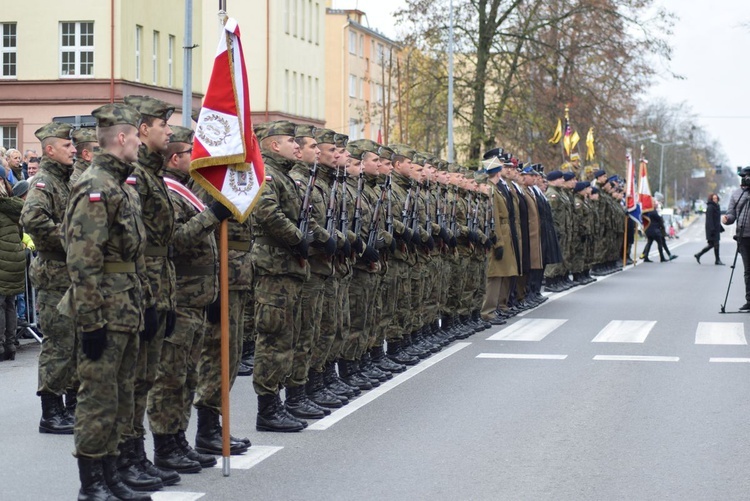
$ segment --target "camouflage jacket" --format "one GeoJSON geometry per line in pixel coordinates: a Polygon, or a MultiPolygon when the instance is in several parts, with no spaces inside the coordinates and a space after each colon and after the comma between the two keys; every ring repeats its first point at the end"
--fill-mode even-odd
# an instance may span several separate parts
{"type": "Polygon", "coordinates": [[[265,183],[259,195],[251,214],[252,231],[256,239],[252,249],[252,262],[256,273],[266,275],[290,275],[307,279],[310,268],[308,262],[302,259],[293,251],[293,247],[299,244],[304,237],[297,224],[302,201],[300,198],[296,183],[289,175],[294,162],[272,152],[262,152],[265,165],[265,183]]]}
{"type": "Polygon", "coordinates": [[[455,195],[456,197],[456,235],[458,243],[457,249],[460,256],[469,256],[472,250],[472,244],[469,239],[469,234],[470,230],[467,224],[467,217],[469,217],[468,196],[468,192],[461,188],[458,191],[455,195]]]}
{"type": "Polygon", "coordinates": [[[70,168],[43,156],[39,170],[35,176],[25,201],[20,221],[26,233],[30,235],[36,246],[38,256],[32,260],[29,272],[34,287],[38,289],[59,290],[64,291],[71,285],[65,262],[61,228],[70,192],[68,184],[70,168]]]}
{"type": "Polygon", "coordinates": [[[152,294],[143,254],[147,243],[146,230],[142,221],[140,199],[137,192],[125,182],[134,167],[109,154],[102,153],[97,156],[71,192],[63,224],[63,230],[69,276],[72,283],[58,307],[61,313],[74,318],[79,331],[87,332],[106,326],[110,330],[132,333],[141,331],[143,308],[153,306],[156,301],[152,294]],[[133,263],[135,272],[107,272],[106,267],[112,263],[133,263]]]}
{"type": "Polygon", "coordinates": [[[145,252],[145,260],[153,295],[156,299],[156,307],[160,310],[174,310],[176,305],[174,264],[167,255],[172,244],[175,223],[174,218],[175,211],[163,178],[163,155],[149,151],[146,145],[141,145],[138,160],[129,183],[133,183],[141,199],[142,215],[147,234],[147,246],[145,252]]]}
{"type": "Polygon", "coordinates": [[[416,188],[412,188],[412,180],[399,174],[394,171],[392,174],[392,211],[394,222],[394,236],[397,237],[396,250],[393,254],[394,258],[401,261],[405,261],[411,264],[416,263],[416,258],[410,250],[411,242],[405,242],[402,237],[408,223],[408,214],[404,215],[404,207],[408,196],[410,205],[409,212],[414,203],[416,192],[416,188]]]}
{"type": "MultiPolygon", "coordinates": [[[[319,165],[316,181],[311,194],[311,202],[312,208],[308,225],[308,230],[312,232],[315,242],[324,243],[331,237],[325,227],[325,221],[327,206],[326,201],[329,195],[321,179],[321,169],[319,165]]],[[[309,250],[309,263],[311,273],[327,276],[331,276],[333,272],[331,257],[326,255],[320,247],[311,246],[309,250]]],[[[303,162],[296,162],[290,173],[290,177],[296,182],[301,203],[304,198],[311,172],[309,166],[303,162]]]]}
{"type": "Polygon", "coordinates": [[[73,166],[73,171],[70,176],[68,184],[71,189],[86,169],[90,166],[90,162],[87,162],[82,159],[77,159],[73,166]]]}
{"type": "MultiPolygon", "coordinates": [[[[369,236],[369,231],[372,226],[374,219],[374,212],[378,197],[375,191],[374,182],[371,186],[363,173],[359,219],[359,223],[357,223],[357,212],[356,208],[359,185],[359,178],[355,177],[350,177],[346,187],[348,191],[349,211],[351,215],[351,221],[350,228],[362,241],[366,246],[369,236]],[[356,225],[360,226],[358,234],[356,231],[356,225]]],[[[371,273],[380,273],[380,262],[370,264],[361,259],[361,256],[356,256],[356,260],[353,264],[354,268],[371,273]]],[[[382,215],[378,224],[380,228],[382,223],[382,215]]]]}
{"type": "Polygon", "coordinates": [[[214,232],[219,222],[212,211],[181,194],[189,190],[190,178],[188,174],[177,170],[165,169],[164,176],[175,211],[175,228],[173,242],[174,249],[173,258],[176,276],[176,297],[177,305],[195,308],[205,307],[216,299],[218,288],[218,252],[214,232]]]}

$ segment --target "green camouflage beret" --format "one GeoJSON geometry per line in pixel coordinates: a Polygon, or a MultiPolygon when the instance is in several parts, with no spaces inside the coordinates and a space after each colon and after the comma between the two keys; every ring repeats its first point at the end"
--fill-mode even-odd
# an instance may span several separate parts
{"type": "Polygon", "coordinates": [[[447,165],[447,172],[452,173],[458,173],[459,171],[459,166],[457,163],[453,162],[447,165]]]}
{"type": "Polygon", "coordinates": [[[474,177],[475,181],[478,183],[483,183],[487,182],[488,178],[488,174],[484,173],[477,172],[474,177]]]}
{"type": "Polygon", "coordinates": [[[407,145],[403,144],[391,144],[387,146],[389,146],[397,155],[405,157],[413,161],[416,151],[412,148],[407,145]]]}
{"type": "Polygon", "coordinates": [[[91,127],[82,127],[74,130],[71,135],[74,142],[76,146],[85,143],[94,142],[98,142],[95,128],[91,127]]]}
{"type": "Polygon", "coordinates": [[[191,118],[192,120],[197,123],[199,118],[200,112],[202,110],[198,109],[194,109],[193,111],[192,109],[191,118]]]}
{"type": "Polygon", "coordinates": [[[370,152],[379,155],[378,151],[381,145],[371,140],[365,139],[360,139],[348,143],[347,148],[352,158],[362,160],[365,153],[370,152]]]}
{"type": "Polygon", "coordinates": [[[392,158],[395,153],[392,149],[387,146],[381,145],[379,149],[379,154],[381,158],[384,158],[388,160],[392,160],[392,158]]]}
{"type": "Polygon", "coordinates": [[[318,144],[332,144],[336,145],[336,132],[330,129],[320,128],[316,128],[315,133],[315,138],[318,144]]]}
{"type": "Polygon", "coordinates": [[[267,124],[267,127],[260,137],[262,139],[274,136],[288,136],[295,137],[295,130],[297,126],[292,122],[285,120],[280,120],[267,124]]]}
{"type": "Polygon", "coordinates": [[[130,95],[124,98],[125,103],[137,109],[141,114],[161,119],[168,121],[175,109],[175,107],[161,100],[147,96],[130,95]]]}
{"type": "Polygon", "coordinates": [[[54,137],[64,139],[70,139],[70,134],[73,127],[69,124],[67,124],[52,122],[43,126],[35,131],[35,136],[41,141],[47,138],[54,137]]]}
{"type": "Polygon", "coordinates": [[[412,161],[418,165],[423,166],[427,160],[428,154],[420,152],[415,152],[412,161]]]}
{"type": "Polygon", "coordinates": [[[448,162],[443,160],[439,160],[436,165],[437,170],[444,172],[448,172],[448,166],[449,166],[448,162]]]}
{"type": "Polygon", "coordinates": [[[141,114],[133,107],[123,103],[115,103],[102,106],[90,112],[97,120],[97,127],[109,127],[121,124],[131,125],[137,128],[141,119],[141,114]]]}
{"type": "Polygon", "coordinates": [[[300,138],[308,137],[313,139],[315,136],[316,127],[311,125],[301,124],[296,127],[295,132],[295,137],[300,138]]]}
{"type": "Polygon", "coordinates": [[[349,139],[348,135],[343,134],[339,133],[335,133],[335,144],[337,148],[345,148],[347,145],[349,139]]]}
{"type": "Polygon", "coordinates": [[[269,123],[261,123],[253,125],[253,129],[255,134],[259,139],[263,136],[263,134],[269,125],[269,123]]]}
{"type": "Polygon", "coordinates": [[[193,140],[194,132],[192,129],[180,126],[171,126],[173,133],[170,137],[170,143],[183,143],[192,144],[193,140]]]}

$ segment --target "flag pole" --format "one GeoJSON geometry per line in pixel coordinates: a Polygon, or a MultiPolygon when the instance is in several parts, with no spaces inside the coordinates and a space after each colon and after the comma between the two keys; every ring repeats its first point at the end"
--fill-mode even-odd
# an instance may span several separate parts
{"type": "Polygon", "coordinates": [[[225,218],[220,225],[220,285],[219,289],[220,299],[221,357],[221,384],[222,436],[222,472],[225,477],[230,476],[230,416],[229,393],[229,309],[228,276],[228,222],[225,218]]]}
{"type": "Polygon", "coordinates": [[[627,257],[627,251],[628,229],[628,221],[629,215],[626,214],[624,223],[625,223],[624,233],[623,246],[623,269],[626,265],[627,257]]]}

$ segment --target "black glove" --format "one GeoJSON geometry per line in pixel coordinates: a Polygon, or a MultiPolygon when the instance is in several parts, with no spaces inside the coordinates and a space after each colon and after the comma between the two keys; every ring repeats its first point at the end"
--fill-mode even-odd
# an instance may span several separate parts
{"type": "Polygon", "coordinates": [[[107,344],[106,337],[106,326],[92,331],[81,333],[81,344],[83,352],[90,360],[95,361],[100,359],[107,344]]]}
{"type": "Polygon", "coordinates": [[[218,324],[221,319],[221,310],[220,295],[218,295],[216,300],[207,306],[207,319],[209,323],[214,324],[218,324]]]}
{"type": "Polygon", "coordinates": [[[309,255],[309,245],[306,239],[304,237],[300,242],[293,247],[293,249],[297,255],[303,259],[307,259],[309,255]]]}
{"type": "Polygon", "coordinates": [[[419,231],[414,231],[412,235],[411,242],[415,245],[419,245],[423,242],[421,242],[421,237],[419,233],[419,231]]]}
{"type": "Polygon", "coordinates": [[[431,251],[433,250],[435,246],[435,242],[433,237],[431,236],[430,235],[427,241],[424,245],[431,251]]]}
{"type": "Polygon", "coordinates": [[[367,244],[362,255],[362,259],[367,263],[376,263],[379,259],[379,255],[378,251],[367,244]]]}
{"type": "Polygon", "coordinates": [[[341,255],[346,258],[350,257],[351,255],[351,245],[348,240],[345,239],[344,242],[343,246],[341,250],[341,255]]]}
{"type": "Polygon", "coordinates": [[[450,239],[450,238],[446,229],[445,228],[441,228],[439,234],[439,238],[445,243],[447,243],[450,239]]]}
{"type": "Polygon", "coordinates": [[[337,248],[337,244],[334,238],[333,237],[329,237],[329,238],[324,245],[324,250],[325,254],[329,256],[333,256],[335,253],[337,248]]]}
{"type": "Polygon", "coordinates": [[[391,253],[394,253],[396,250],[396,240],[395,238],[391,240],[391,241],[389,249],[391,253]]]}
{"type": "Polygon", "coordinates": [[[365,248],[366,245],[362,239],[358,236],[355,241],[353,245],[353,247],[355,251],[358,255],[360,255],[364,252],[365,248]]]}
{"type": "Polygon", "coordinates": [[[409,242],[412,240],[413,236],[411,229],[407,228],[405,228],[403,233],[402,236],[402,237],[405,242],[409,242]]]}
{"type": "Polygon", "coordinates": [[[173,334],[176,324],[176,313],[174,310],[170,310],[167,312],[166,321],[165,338],[169,338],[173,334]]]}
{"type": "Polygon", "coordinates": [[[492,239],[487,239],[484,245],[485,249],[490,250],[493,246],[494,245],[491,240],[492,239]]]}
{"type": "Polygon", "coordinates": [[[497,261],[502,260],[504,253],[504,246],[500,246],[494,249],[494,257],[497,261]]]}
{"type": "Polygon", "coordinates": [[[209,208],[213,213],[218,220],[221,221],[225,220],[232,216],[232,212],[221,203],[217,201],[213,201],[210,205],[209,208]]]}
{"type": "Polygon", "coordinates": [[[471,243],[475,243],[477,242],[479,238],[477,232],[473,230],[471,230],[468,235],[468,238],[471,243]]]}
{"type": "Polygon", "coordinates": [[[449,241],[448,243],[450,248],[456,248],[457,246],[457,240],[455,236],[452,236],[449,241]]]}
{"type": "Polygon", "coordinates": [[[497,237],[494,233],[490,238],[490,241],[494,246],[497,242],[497,237]]]}
{"type": "Polygon", "coordinates": [[[157,332],[158,328],[158,316],[156,311],[156,307],[153,306],[146,309],[144,313],[144,330],[140,333],[141,341],[148,341],[152,340],[155,336],[157,332]]]}

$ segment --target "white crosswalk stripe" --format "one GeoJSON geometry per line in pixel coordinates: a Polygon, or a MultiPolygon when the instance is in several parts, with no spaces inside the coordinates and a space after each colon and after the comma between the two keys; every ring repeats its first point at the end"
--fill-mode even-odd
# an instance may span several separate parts
{"type": "Polygon", "coordinates": [[[205,496],[205,493],[191,492],[169,491],[159,491],[151,494],[151,498],[155,501],[196,501],[205,496]]]}
{"type": "Polygon", "coordinates": [[[695,344],[708,345],[748,345],[744,333],[744,324],[739,322],[699,322],[695,338],[695,344]]]}
{"type": "MultiPolygon", "coordinates": [[[[230,469],[249,469],[255,466],[275,453],[284,448],[280,446],[268,446],[252,445],[245,454],[230,457],[230,469]]],[[[222,469],[222,461],[220,457],[214,468],[222,469]]]]}
{"type": "Polygon", "coordinates": [[[521,319],[496,333],[487,339],[493,341],[540,341],[553,331],[565,323],[568,319],[521,319]]]}
{"type": "Polygon", "coordinates": [[[656,321],[613,320],[599,332],[592,342],[603,343],[643,343],[650,332],[656,324],[656,321]]]}

